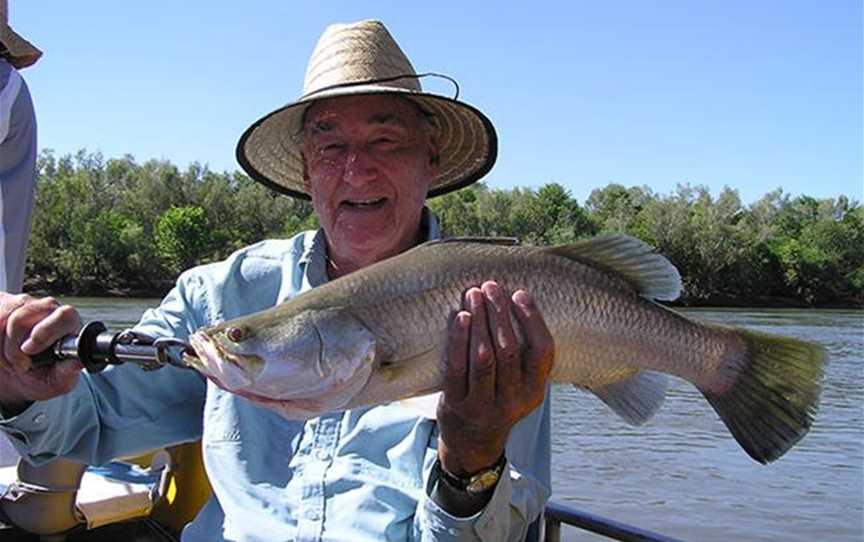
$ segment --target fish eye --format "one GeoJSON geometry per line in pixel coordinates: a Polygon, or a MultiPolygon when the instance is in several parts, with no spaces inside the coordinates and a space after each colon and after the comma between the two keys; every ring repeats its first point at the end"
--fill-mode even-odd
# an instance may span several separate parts
{"type": "Polygon", "coordinates": [[[238,343],[242,341],[246,338],[247,334],[245,328],[241,327],[229,327],[225,332],[227,339],[234,343],[238,343]]]}

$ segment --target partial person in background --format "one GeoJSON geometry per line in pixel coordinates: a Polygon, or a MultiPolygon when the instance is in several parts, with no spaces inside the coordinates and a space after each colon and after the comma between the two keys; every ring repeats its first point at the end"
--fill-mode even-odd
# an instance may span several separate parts
{"type": "MultiPolygon", "coordinates": [[[[0,0],[0,291],[19,293],[22,289],[31,214],[34,196],[35,166],[37,147],[36,124],[31,98],[27,86],[18,70],[31,66],[40,58],[42,52],[15,32],[8,24],[8,0],[0,0]]],[[[19,456],[4,435],[0,440],[0,467],[14,464],[19,456]]]]}
{"type": "Polygon", "coordinates": [[[17,34],[8,24],[8,0],[0,0],[0,212],[2,216],[2,229],[0,233],[0,290],[17,294],[22,290],[25,259],[34,192],[36,151],[36,120],[29,91],[19,71],[34,64],[41,56],[41,51],[17,34]]]}

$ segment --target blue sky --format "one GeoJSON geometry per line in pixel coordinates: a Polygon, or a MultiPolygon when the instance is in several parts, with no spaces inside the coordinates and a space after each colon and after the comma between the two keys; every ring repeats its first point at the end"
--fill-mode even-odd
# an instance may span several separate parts
{"type": "MultiPolygon", "coordinates": [[[[678,183],[707,184],[715,195],[726,185],[738,190],[746,204],[779,187],[792,194],[862,199],[864,141],[862,135],[862,4],[859,0],[595,1],[529,2],[407,1],[349,2],[154,0],[147,2],[10,0],[11,25],[46,52],[41,62],[24,72],[36,102],[41,146],[62,155],[84,148],[115,158],[130,153],[140,162],[153,158],[167,159],[183,167],[196,160],[217,171],[237,169],[233,151],[238,137],[252,121],[299,96],[305,64],[320,33],[330,23],[377,17],[385,22],[419,71],[447,72],[459,81],[463,99],[483,110],[495,122],[500,138],[499,161],[485,181],[496,189],[559,182],[583,203],[592,189],[613,182],[648,186],[657,193],[670,193],[678,183]]],[[[448,86],[435,83],[430,89],[448,93],[448,86]]]]}

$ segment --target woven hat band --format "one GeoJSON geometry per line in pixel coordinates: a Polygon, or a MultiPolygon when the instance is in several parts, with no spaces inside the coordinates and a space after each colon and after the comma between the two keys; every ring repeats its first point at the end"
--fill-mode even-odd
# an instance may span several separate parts
{"type": "Polygon", "coordinates": [[[312,99],[318,99],[340,89],[349,89],[353,87],[367,87],[374,86],[376,93],[391,88],[393,92],[407,91],[412,92],[423,92],[407,86],[395,83],[404,80],[413,80],[418,82],[415,86],[419,87],[419,82],[419,78],[430,74],[416,75],[410,74],[386,78],[367,80],[363,79],[347,82],[339,82],[329,86],[325,86],[314,90],[303,95],[298,101],[309,101],[312,99]]]}

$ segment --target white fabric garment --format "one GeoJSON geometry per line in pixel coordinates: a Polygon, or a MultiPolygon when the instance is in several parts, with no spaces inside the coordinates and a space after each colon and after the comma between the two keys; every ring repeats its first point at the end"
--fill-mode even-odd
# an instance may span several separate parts
{"type": "MultiPolygon", "coordinates": [[[[0,92],[0,144],[4,141],[9,131],[10,126],[11,110],[20,90],[22,81],[20,74],[12,70],[7,83],[0,92]]],[[[0,467],[13,465],[17,464],[19,455],[4,434],[0,441],[0,467]]],[[[5,266],[5,260],[2,256],[5,252],[5,231],[0,226],[0,291],[7,291],[7,276],[5,266]]],[[[3,200],[2,191],[0,191],[0,225],[3,225],[3,200]]]]}
{"type": "Polygon", "coordinates": [[[16,100],[22,84],[22,78],[17,71],[13,70],[9,73],[9,78],[7,83],[0,92],[0,144],[4,141],[9,132],[11,115],[11,110],[16,100]]]}

